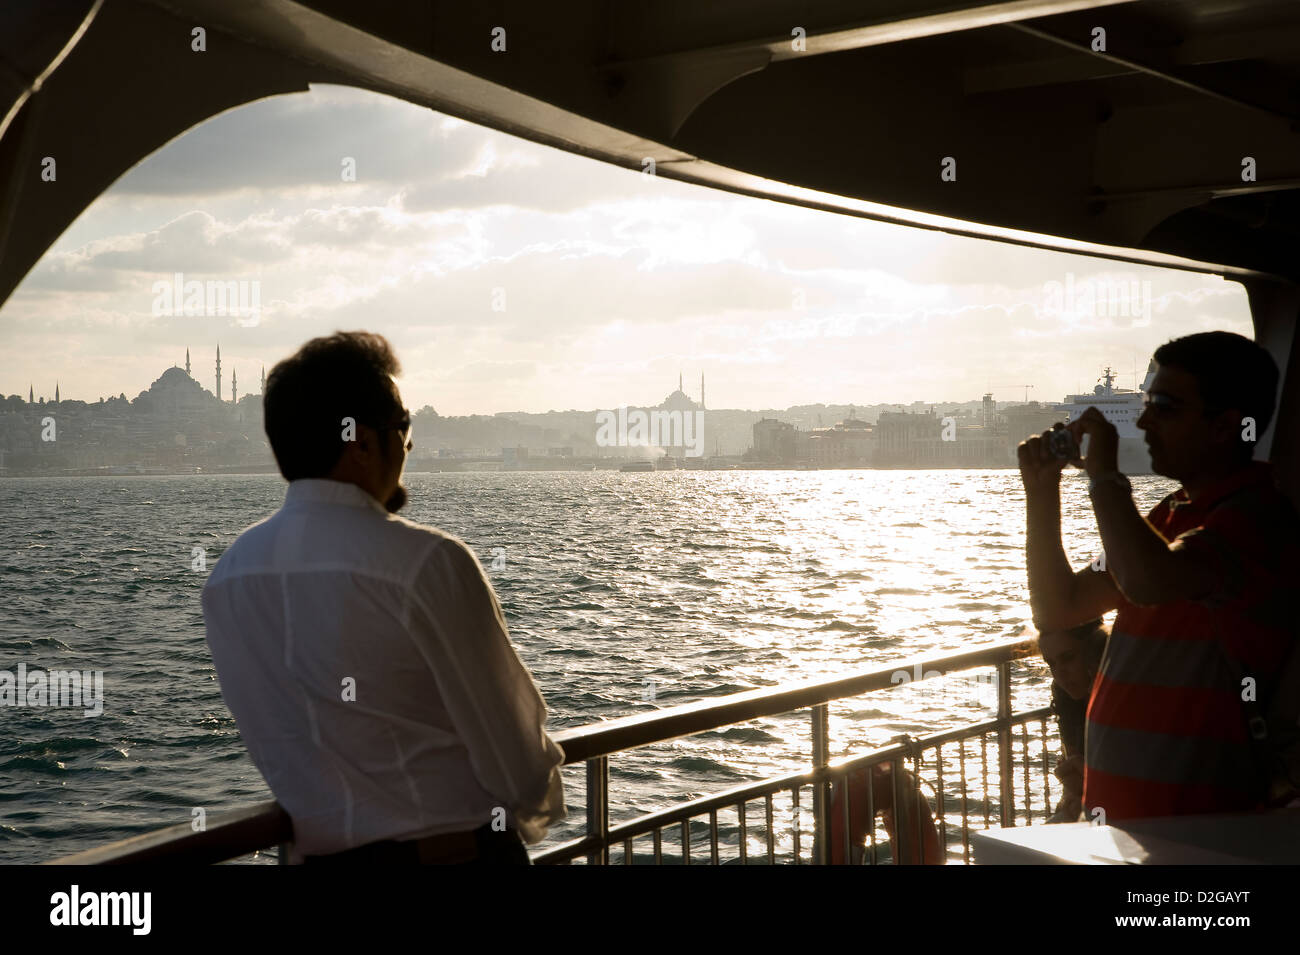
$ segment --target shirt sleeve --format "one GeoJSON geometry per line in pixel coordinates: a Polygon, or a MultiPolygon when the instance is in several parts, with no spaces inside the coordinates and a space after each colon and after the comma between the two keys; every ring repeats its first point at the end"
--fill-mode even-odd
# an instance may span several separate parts
{"type": "Polygon", "coordinates": [[[547,712],[538,688],[511,645],[498,600],[472,551],[461,541],[448,537],[434,544],[414,580],[411,632],[425,649],[445,707],[466,750],[479,783],[486,792],[502,801],[525,843],[533,844],[543,839],[550,825],[566,816],[560,770],[564,753],[543,729],[547,712]]]}

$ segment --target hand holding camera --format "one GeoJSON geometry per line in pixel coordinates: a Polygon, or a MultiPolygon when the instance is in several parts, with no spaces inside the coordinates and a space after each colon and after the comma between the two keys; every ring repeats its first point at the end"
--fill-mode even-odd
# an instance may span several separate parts
{"type": "Polygon", "coordinates": [[[1054,489],[1059,486],[1060,475],[1067,464],[1083,465],[1080,459],[1080,448],[1073,430],[1065,424],[1058,422],[1040,435],[1033,436],[1020,443],[1017,449],[1019,468],[1027,491],[1054,489]]]}
{"type": "Polygon", "coordinates": [[[1117,472],[1118,430],[1096,407],[1088,407],[1078,419],[1067,424],[1058,422],[1039,436],[1029,437],[1018,446],[1018,459],[1023,481],[1027,491],[1059,487],[1060,473],[1068,463],[1083,469],[1093,478],[1117,472]]]}

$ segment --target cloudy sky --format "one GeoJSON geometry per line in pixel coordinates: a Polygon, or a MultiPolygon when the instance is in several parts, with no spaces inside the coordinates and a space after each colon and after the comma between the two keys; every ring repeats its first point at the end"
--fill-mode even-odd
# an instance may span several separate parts
{"type": "Polygon", "coordinates": [[[372,93],[324,86],[232,110],[181,136],[125,175],[64,234],[0,311],[1,392],[52,396],[56,378],[66,399],[138,393],[190,350],[196,379],[212,390],[215,346],[221,344],[226,398],[232,368],[244,393],[257,390],[258,375],[312,336],[359,327],[384,333],[399,351],[403,395],[412,409],[432,405],[443,415],[655,404],[675,387],[680,369],[693,396],[704,372],[709,407],[754,408],[804,404],[973,400],[991,389],[998,401],[1052,400],[1093,384],[1108,363],[1130,388],[1154,347],[1176,335],[1216,328],[1253,335],[1242,287],[1213,277],[953,237],[722,193],[639,174],[534,144],[372,93]],[[255,282],[260,309],[253,316],[158,314],[156,287],[179,273],[192,282],[255,282]],[[1108,314],[1104,297],[1121,294],[1119,315],[1108,314]],[[348,159],[355,161],[355,181],[343,181],[348,159]]]}

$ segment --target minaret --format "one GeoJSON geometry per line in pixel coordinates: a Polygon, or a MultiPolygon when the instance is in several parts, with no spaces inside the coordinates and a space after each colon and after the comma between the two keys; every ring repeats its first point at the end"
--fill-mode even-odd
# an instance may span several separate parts
{"type": "Polygon", "coordinates": [[[701,390],[700,409],[705,410],[705,389],[704,374],[702,371],[701,376],[701,390]]]}
{"type": "Polygon", "coordinates": [[[265,392],[265,369],[263,364],[261,372],[261,392],[264,396],[265,392]]]}
{"type": "Polygon", "coordinates": [[[187,375],[191,375],[191,365],[189,349],[187,347],[186,352],[186,363],[185,370],[187,375]]]}
{"type": "Polygon", "coordinates": [[[35,404],[34,394],[33,387],[29,381],[29,395],[28,404],[35,404]]]}
{"type": "Polygon", "coordinates": [[[220,349],[218,343],[216,353],[216,398],[221,401],[221,368],[220,349]]]}
{"type": "Polygon", "coordinates": [[[58,404],[60,400],[59,386],[57,380],[56,382],[55,404],[58,404]]]}
{"type": "Polygon", "coordinates": [[[232,404],[237,404],[237,372],[232,369],[232,404]]]}
{"type": "Polygon", "coordinates": [[[683,381],[682,374],[679,370],[679,386],[678,391],[683,393],[683,381]]]}

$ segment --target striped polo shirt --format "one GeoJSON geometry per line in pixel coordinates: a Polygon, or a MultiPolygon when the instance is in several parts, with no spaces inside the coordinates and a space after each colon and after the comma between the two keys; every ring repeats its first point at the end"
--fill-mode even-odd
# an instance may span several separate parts
{"type": "Polygon", "coordinates": [[[1257,698],[1266,708],[1274,678],[1300,630],[1296,607],[1296,580],[1300,578],[1300,519],[1286,497],[1275,487],[1271,464],[1255,461],[1191,502],[1183,489],[1163,499],[1146,519],[1176,549],[1195,551],[1217,567],[1219,590],[1199,601],[1182,600],[1144,608],[1121,599],[1087,710],[1084,803],[1090,817],[1101,807],[1107,822],[1138,817],[1233,811],[1253,808],[1254,767],[1241,704],[1241,675],[1256,678],[1257,698]],[[1227,653],[1236,661],[1236,671],[1224,657],[1227,653]]]}

